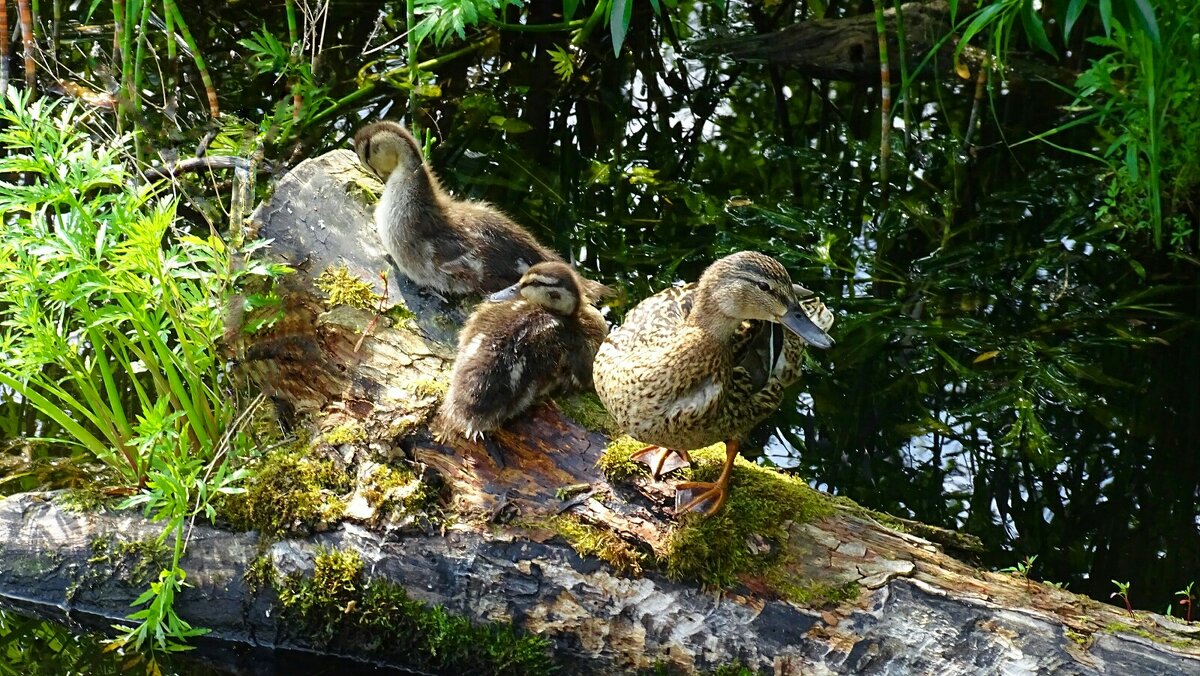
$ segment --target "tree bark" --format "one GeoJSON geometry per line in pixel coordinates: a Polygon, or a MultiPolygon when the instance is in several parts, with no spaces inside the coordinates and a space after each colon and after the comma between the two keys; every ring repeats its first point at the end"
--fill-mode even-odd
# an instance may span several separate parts
{"type": "MultiPolygon", "coordinates": [[[[786,66],[812,78],[859,82],[878,82],[880,77],[879,39],[874,16],[869,14],[819,20],[808,20],[767,33],[752,35],[739,35],[695,41],[688,46],[691,51],[703,55],[719,55],[741,61],[764,62],[786,66]]],[[[953,54],[958,45],[957,35],[942,39],[951,34],[954,27],[947,0],[905,2],[899,9],[903,22],[905,42],[903,51],[898,39],[897,9],[893,6],[884,11],[890,72],[901,73],[899,57],[905,55],[911,70],[934,49],[930,67],[943,74],[958,73],[963,77],[970,75],[963,68],[974,72],[990,63],[985,50],[972,46],[965,46],[956,65],[953,54]]],[[[1022,81],[1038,77],[1069,84],[1074,82],[1076,73],[1016,53],[1006,54],[1006,78],[1022,81]]],[[[960,22],[974,11],[973,3],[960,2],[955,19],[960,22]]]]}
{"type": "MultiPolygon", "coordinates": [[[[352,421],[366,432],[366,440],[318,448],[353,466],[403,455],[440,475],[459,517],[445,533],[379,529],[348,520],[327,532],[265,544],[257,535],[197,526],[183,563],[190,585],[176,600],[179,613],[194,625],[210,627],[215,639],[267,646],[313,647],[314,643],[286,623],[274,589],[246,584],[245,573],[263,551],[278,573],[310,571],[322,546],[359,551],[370,577],[402,585],[412,597],[479,621],[505,621],[550,638],[566,673],[621,673],[662,663],[679,670],[710,670],[735,661],[765,673],[1198,673],[1200,645],[1186,636],[1184,625],[1143,614],[1130,618],[1123,610],[1040,584],[977,569],[946,554],[944,546],[970,548],[970,540],[910,522],[901,533],[855,505],[839,502],[831,515],[788,526],[780,546],[788,579],[858,585],[853,600],[815,609],[785,599],[765,580],[747,574],[721,595],[669,579],[657,569],[633,575],[578,553],[539,521],[567,512],[643,551],[660,551],[675,525],[669,482],[640,478],[610,483],[596,465],[608,439],[567,419],[554,404],[543,405],[499,435],[503,467],[478,443],[443,445],[432,440],[424,424],[436,401],[421,384],[444,376],[454,353],[450,342],[462,312],[393,279],[391,299],[401,298],[418,317],[409,323],[379,319],[364,339],[374,312],[329,304],[313,280],[334,264],[384,290],[376,274],[386,268],[363,196],[380,186],[360,172],[353,152],[337,151],[298,165],[255,214],[259,236],[272,239],[272,255],[299,269],[279,285],[287,309],[283,322],[239,347],[239,360],[276,401],[322,431],[352,421]],[[557,489],[586,483],[585,491],[571,498],[557,489]]],[[[89,618],[120,619],[144,586],[122,557],[96,557],[96,541],[134,541],[156,536],[160,527],[130,512],[81,514],[65,511],[46,494],[24,494],[0,500],[0,597],[89,618]]]]}

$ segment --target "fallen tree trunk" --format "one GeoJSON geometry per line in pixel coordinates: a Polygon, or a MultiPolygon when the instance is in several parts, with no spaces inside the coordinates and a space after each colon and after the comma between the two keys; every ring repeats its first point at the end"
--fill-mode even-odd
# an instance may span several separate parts
{"type": "MultiPolygon", "coordinates": [[[[785,66],[816,79],[879,83],[880,75],[879,39],[874,14],[867,13],[855,16],[803,21],[768,33],[738,35],[693,41],[688,47],[694,54],[722,56],[741,61],[763,62],[785,66]]],[[[958,46],[957,36],[952,35],[955,20],[961,21],[975,10],[971,3],[960,3],[953,18],[946,0],[904,2],[899,8],[890,7],[884,11],[890,70],[895,83],[901,72],[900,56],[904,54],[915,77],[915,67],[928,55],[931,59],[930,68],[942,74],[957,73],[964,78],[990,63],[986,51],[969,45],[964,47],[956,64],[953,55],[958,46]],[[898,29],[902,22],[905,42],[901,46],[898,29]]],[[[1006,54],[1006,78],[1019,81],[1043,78],[1066,84],[1073,83],[1077,73],[1015,53],[1006,54]]]]}
{"type": "MultiPolygon", "coordinates": [[[[298,267],[280,286],[286,314],[279,324],[239,346],[241,364],[281,407],[320,432],[309,449],[361,478],[376,466],[419,466],[442,487],[441,516],[388,522],[360,484],[346,495],[342,524],[323,524],[324,532],[269,541],[258,535],[197,526],[183,564],[191,585],[176,600],[181,616],[223,640],[346,652],[364,658],[402,661],[402,657],[319,637],[285,610],[286,575],[310,576],[323,551],[356,551],[367,579],[390,582],[410,597],[479,622],[505,622],[548,639],[567,673],[617,673],[664,664],[676,670],[709,670],[732,662],[776,674],[1061,671],[1069,673],[1194,673],[1200,669],[1200,646],[1185,633],[1190,627],[1146,614],[1136,615],[1041,584],[976,569],[944,553],[975,547],[969,538],[896,520],[814,492],[794,479],[738,461],[730,505],[712,521],[675,521],[669,483],[633,473],[603,433],[582,428],[549,403],[501,432],[502,466],[478,443],[435,443],[425,425],[452,357],[449,340],[463,313],[392,279],[392,306],[398,296],[415,317],[395,309],[376,317],[375,302],[346,280],[362,280],[382,294],[384,263],[363,197],[378,186],[359,171],[354,154],[339,150],[297,166],[255,215],[260,236],[273,239],[271,254],[298,267]],[[771,518],[738,510],[756,500],[771,518]],[[330,295],[361,307],[330,303],[330,295]],[[334,440],[331,430],[355,430],[334,440]],[[717,541],[722,529],[734,538],[717,541]]],[[[47,496],[28,494],[0,500],[0,595],[10,600],[112,621],[124,615],[145,584],[133,549],[118,545],[152,540],[159,528],[133,513],[73,513],[47,496]]],[[[365,595],[335,607],[332,636],[370,610],[365,595]]]]}
{"type": "MultiPolygon", "coordinates": [[[[810,20],[787,26],[777,31],[756,35],[741,35],[694,41],[688,48],[699,54],[722,55],[738,60],[767,62],[787,66],[813,78],[856,81],[878,80],[880,71],[879,44],[874,14],[823,20],[810,20]]],[[[900,10],[903,19],[908,59],[920,59],[952,31],[952,24],[948,3],[943,0],[934,0],[929,2],[909,2],[901,5],[900,10]]],[[[884,11],[889,53],[894,61],[901,52],[897,36],[897,9],[891,8],[884,11]]],[[[942,43],[946,64],[956,44],[952,39],[942,43]]],[[[892,63],[892,72],[899,73],[899,61],[892,63]]],[[[960,16],[966,16],[968,12],[965,8],[959,8],[960,16]]]]}

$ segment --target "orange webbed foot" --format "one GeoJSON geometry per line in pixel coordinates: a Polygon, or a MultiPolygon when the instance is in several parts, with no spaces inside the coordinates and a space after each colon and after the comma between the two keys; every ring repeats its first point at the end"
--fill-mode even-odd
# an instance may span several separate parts
{"type": "Polygon", "coordinates": [[[651,469],[653,478],[657,480],[663,475],[677,469],[689,466],[691,462],[690,457],[686,451],[681,451],[654,445],[649,445],[630,455],[631,460],[645,464],[651,469]]]}
{"type": "Polygon", "coordinates": [[[710,517],[722,508],[726,501],[733,468],[739,445],[736,440],[726,440],[726,458],[719,478],[714,482],[704,482],[696,481],[679,483],[676,488],[676,515],[692,511],[704,511],[706,517],[710,517]],[[697,491],[701,492],[697,495],[692,495],[697,491]]]}
{"type": "Polygon", "coordinates": [[[727,482],[684,482],[676,485],[676,514],[682,514],[691,511],[703,511],[706,517],[713,515],[722,508],[728,496],[727,482]]]}

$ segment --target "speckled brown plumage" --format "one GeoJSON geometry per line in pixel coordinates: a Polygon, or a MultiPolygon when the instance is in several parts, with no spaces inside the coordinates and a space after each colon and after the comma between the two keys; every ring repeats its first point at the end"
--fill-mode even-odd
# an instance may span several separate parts
{"type": "Polygon", "coordinates": [[[592,366],[595,353],[607,333],[607,323],[595,308],[580,300],[582,279],[567,265],[549,261],[531,267],[509,293],[519,298],[480,304],[464,326],[459,339],[459,351],[453,367],[450,387],[439,413],[436,425],[444,436],[450,431],[475,440],[528,409],[532,404],[552,394],[592,388],[592,366]]]}
{"type": "MultiPolygon", "coordinates": [[[[539,243],[533,236],[494,207],[484,202],[457,200],[448,195],[422,157],[419,144],[402,125],[388,120],[365,126],[355,135],[355,148],[362,163],[385,181],[385,188],[375,211],[376,226],[384,247],[401,271],[418,285],[449,294],[491,293],[514,284],[531,265],[545,261],[562,262],[562,258],[539,243]]],[[[586,294],[590,301],[598,300],[606,289],[602,285],[585,281],[586,294]]]]}
{"type": "Polygon", "coordinates": [[[776,260],[756,252],[743,252],[721,259],[708,268],[697,283],[668,289],[646,299],[627,315],[624,323],[607,337],[597,354],[594,370],[596,391],[618,424],[636,440],[677,451],[687,451],[720,441],[735,442],[778,407],[784,389],[799,378],[804,349],[811,344],[827,347],[833,343],[823,332],[833,323],[833,315],[808,291],[792,283],[786,271],[776,260]],[[777,324],[803,325],[807,340],[777,324]]]}

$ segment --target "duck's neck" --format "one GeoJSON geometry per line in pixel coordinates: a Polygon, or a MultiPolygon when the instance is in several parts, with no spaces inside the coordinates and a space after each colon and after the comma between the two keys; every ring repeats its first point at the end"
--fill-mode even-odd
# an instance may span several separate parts
{"type": "Polygon", "coordinates": [[[692,309],[687,320],[690,324],[703,330],[715,341],[721,344],[728,343],[740,325],[742,320],[725,314],[712,294],[708,292],[702,284],[696,289],[692,309]]]}
{"type": "Polygon", "coordinates": [[[387,213],[392,214],[391,223],[419,229],[424,226],[437,227],[429,220],[440,216],[441,212],[440,206],[444,198],[442,188],[425,164],[419,161],[414,165],[400,166],[388,177],[380,204],[387,213]]]}

